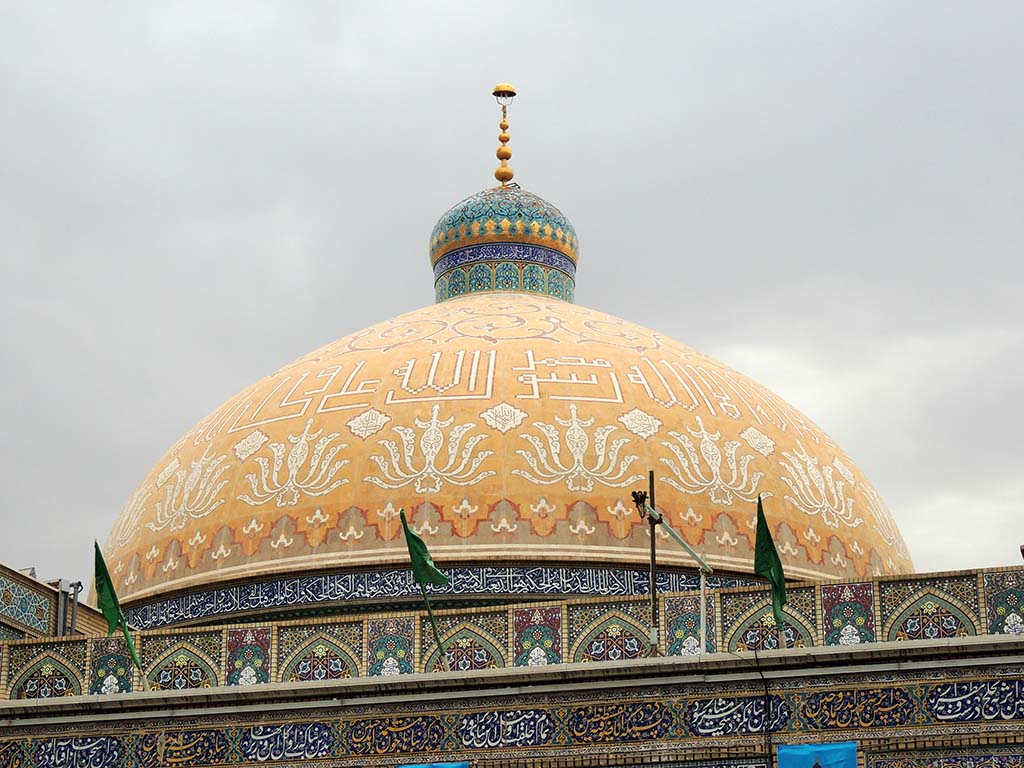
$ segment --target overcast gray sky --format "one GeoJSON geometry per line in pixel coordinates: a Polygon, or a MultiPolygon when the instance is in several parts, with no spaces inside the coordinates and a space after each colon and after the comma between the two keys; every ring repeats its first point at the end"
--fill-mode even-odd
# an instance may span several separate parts
{"type": "Polygon", "coordinates": [[[1020,564],[1024,366],[1024,98],[1024,2],[621,3],[43,2],[0,3],[0,289],[3,425],[0,435],[0,563],[37,567],[41,577],[91,578],[91,541],[105,538],[128,494],[169,446],[209,411],[246,385],[319,345],[433,300],[427,241],[434,220],[456,200],[492,184],[498,113],[489,93],[495,82],[511,80],[521,92],[510,112],[515,181],[556,204],[574,223],[582,243],[577,302],[650,326],[736,366],[805,411],[840,443],[888,500],[920,571],[1020,564]]]}

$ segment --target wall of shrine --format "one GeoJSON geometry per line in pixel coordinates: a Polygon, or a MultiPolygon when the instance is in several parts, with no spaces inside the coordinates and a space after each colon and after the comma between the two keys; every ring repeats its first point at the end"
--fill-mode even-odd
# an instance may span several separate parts
{"type": "MultiPolygon", "coordinates": [[[[476,768],[563,768],[588,766],[722,768],[767,768],[767,756],[780,744],[857,740],[865,768],[1003,768],[1024,764],[1024,638],[963,638],[960,646],[947,640],[885,643],[691,657],[397,676],[385,684],[368,678],[330,679],[315,683],[271,683],[260,685],[39,701],[11,701],[0,704],[0,766],[7,768],[135,768],[263,765],[290,766],[393,766],[407,763],[467,760],[476,768]]],[[[330,668],[333,653],[329,649],[319,657],[330,668]]]]}
{"type": "MultiPolygon", "coordinates": [[[[422,610],[345,617],[137,632],[135,641],[144,669],[135,669],[122,636],[16,640],[0,643],[0,698],[17,699],[236,686],[397,675],[434,670],[439,660],[426,615],[422,610]]],[[[871,581],[812,583],[790,586],[781,646],[788,648],[841,646],[1005,634],[1024,636],[1024,568],[1009,568],[881,578],[871,581]]],[[[649,655],[650,598],[637,595],[622,597],[594,597],[436,612],[450,668],[462,671],[638,659],[649,655]]],[[[780,632],[772,616],[768,591],[759,586],[709,590],[707,600],[707,653],[780,648],[780,632]]],[[[688,591],[659,595],[661,655],[690,657],[700,652],[700,593],[688,591]]]]}

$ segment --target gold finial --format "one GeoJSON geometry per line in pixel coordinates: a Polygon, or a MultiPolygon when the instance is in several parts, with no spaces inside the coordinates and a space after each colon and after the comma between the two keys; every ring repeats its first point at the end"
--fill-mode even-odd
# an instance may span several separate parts
{"type": "Polygon", "coordinates": [[[507,145],[510,139],[508,132],[509,124],[507,120],[507,108],[511,103],[516,94],[514,87],[507,83],[499,83],[494,89],[492,94],[502,109],[502,119],[500,123],[501,132],[498,137],[500,144],[495,156],[500,160],[500,165],[495,171],[494,176],[504,188],[512,180],[514,173],[507,161],[512,157],[512,151],[507,145]]]}

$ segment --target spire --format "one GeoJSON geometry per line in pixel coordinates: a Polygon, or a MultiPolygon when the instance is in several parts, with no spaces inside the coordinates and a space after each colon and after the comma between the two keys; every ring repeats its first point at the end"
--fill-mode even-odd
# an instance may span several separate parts
{"type": "Polygon", "coordinates": [[[441,302],[480,292],[526,292],[571,302],[574,296],[578,240],[571,223],[555,206],[512,183],[514,173],[507,163],[512,155],[509,143],[507,109],[516,94],[515,88],[507,83],[498,83],[492,92],[502,110],[497,157],[501,163],[493,173],[500,185],[490,187],[462,200],[440,217],[431,233],[429,246],[437,302],[441,302]]]}
{"type": "Polygon", "coordinates": [[[511,138],[507,132],[509,125],[507,118],[507,108],[511,103],[516,94],[514,87],[507,83],[500,83],[493,89],[493,94],[502,109],[502,119],[500,125],[501,132],[498,137],[500,144],[496,152],[496,156],[500,161],[500,166],[496,169],[494,174],[496,179],[501,182],[502,187],[506,187],[515,174],[507,162],[511,157],[513,153],[507,144],[511,138]]]}

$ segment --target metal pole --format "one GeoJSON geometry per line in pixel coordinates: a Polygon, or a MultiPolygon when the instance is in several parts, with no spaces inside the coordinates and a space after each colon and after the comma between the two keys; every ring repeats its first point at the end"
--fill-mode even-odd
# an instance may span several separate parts
{"type": "Polygon", "coordinates": [[[74,635],[76,632],[77,606],[78,606],[79,595],[83,589],[83,585],[81,581],[73,583],[71,586],[74,590],[73,600],[71,612],[71,617],[70,634],[74,635]]]}
{"type": "MultiPolygon", "coordinates": [[[[651,600],[651,643],[650,656],[658,655],[658,650],[660,630],[660,622],[656,581],[657,576],[656,569],[656,543],[657,521],[654,515],[649,515],[650,531],[650,575],[649,584],[651,600]]],[[[651,508],[656,510],[654,470],[649,470],[649,501],[651,508]]]]}
{"type": "MultiPolygon", "coordinates": [[[[451,671],[449,667],[445,651],[441,641],[437,625],[432,611],[424,584],[419,584],[425,602],[433,634],[438,651],[438,659],[441,663],[445,671],[451,671]]],[[[429,672],[433,670],[424,669],[424,672],[429,672]]]]}
{"type": "Polygon", "coordinates": [[[700,647],[699,654],[702,655],[706,653],[707,649],[707,612],[706,589],[706,572],[701,568],[700,575],[700,647]]]}

